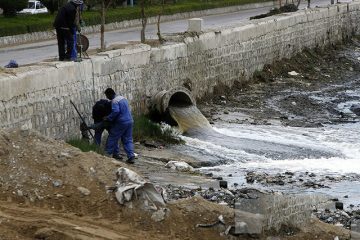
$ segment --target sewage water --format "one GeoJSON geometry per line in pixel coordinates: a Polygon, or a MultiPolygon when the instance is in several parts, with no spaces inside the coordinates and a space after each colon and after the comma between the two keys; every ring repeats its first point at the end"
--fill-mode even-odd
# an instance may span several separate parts
{"type": "Polygon", "coordinates": [[[216,166],[200,168],[204,172],[211,172],[215,175],[224,177],[231,185],[235,183],[240,186],[248,186],[245,179],[246,173],[250,171],[263,172],[269,174],[283,173],[289,171],[297,173],[301,176],[312,172],[317,176],[312,180],[321,182],[330,188],[313,189],[300,185],[287,185],[279,186],[275,185],[267,186],[255,183],[255,187],[293,193],[308,193],[315,192],[324,193],[340,199],[348,206],[352,204],[360,208],[360,184],[359,180],[360,170],[360,123],[353,123],[333,125],[329,125],[319,128],[289,127],[278,125],[260,125],[225,123],[218,123],[211,126],[208,121],[195,106],[177,107],[169,106],[170,114],[178,123],[180,128],[184,133],[185,146],[177,146],[178,150],[201,160],[215,162],[216,166]],[[326,181],[331,176],[343,179],[338,181],[326,181]],[[345,176],[353,176],[350,180],[345,176]]]}

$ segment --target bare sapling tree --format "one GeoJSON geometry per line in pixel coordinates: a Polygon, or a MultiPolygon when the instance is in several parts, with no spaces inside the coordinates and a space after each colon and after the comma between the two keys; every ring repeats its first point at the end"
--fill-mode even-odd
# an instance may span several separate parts
{"type": "Polygon", "coordinates": [[[147,17],[145,13],[145,8],[147,4],[147,0],[141,0],[140,3],[141,18],[142,24],[141,34],[140,35],[141,39],[141,43],[145,43],[146,39],[145,37],[145,33],[147,22],[147,17]]]}
{"type": "Polygon", "coordinates": [[[162,36],[161,34],[160,27],[161,17],[164,12],[165,4],[165,0],[160,0],[161,7],[158,15],[157,22],[157,33],[158,39],[161,44],[165,42],[165,40],[162,36]]]}
{"type": "Polygon", "coordinates": [[[101,17],[101,24],[100,31],[101,33],[100,38],[101,46],[100,44],[100,49],[101,51],[105,51],[106,48],[105,43],[104,35],[105,29],[105,22],[106,12],[109,6],[112,4],[113,0],[101,0],[101,7],[100,11],[101,17]]]}

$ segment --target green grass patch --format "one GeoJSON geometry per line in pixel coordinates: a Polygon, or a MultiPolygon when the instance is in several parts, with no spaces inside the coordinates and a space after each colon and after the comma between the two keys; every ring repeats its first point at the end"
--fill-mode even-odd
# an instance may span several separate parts
{"type": "Polygon", "coordinates": [[[104,154],[104,150],[100,147],[97,145],[93,143],[89,143],[88,141],[78,138],[74,138],[67,141],[67,143],[75,147],[80,149],[80,150],[84,152],[88,152],[91,151],[96,152],[100,154],[104,154]]]}
{"type": "MultiPolygon", "coordinates": [[[[19,15],[13,18],[6,18],[1,15],[0,18],[0,37],[49,30],[53,29],[52,25],[56,15],[46,14],[39,14],[35,15],[19,15]]],[[[229,6],[246,4],[251,3],[266,2],[269,0],[179,0],[178,3],[165,5],[163,15],[171,15],[177,13],[202,10],[229,6]]],[[[106,23],[119,22],[126,20],[139,19],[140,18],[140,8],[136,6],[134,7],[120,7],[115,9],[109,8],[106,14],[106,23]]],[[[98,11],[92,10],[94,11],[85,11],[83,14],[83,19],[88,26],[100,24],[100,15],[98,11]]],[[[149,17],[158,15],[161,10],[161,6],[157,5],[146,7],[146,15],[149,17]]]]}
{"type": "Polygon", "coordinates": [[[151,121],[150,119],[143,115],[137,117],[135,117],[134,122],[133,135],[134,141],[138,141],[151,140],[159,141],[164,143],[177,144],[182,144],[184,141],[181,139],[179,134],[177,133],[169,126],[162,125],[151,121]]]}

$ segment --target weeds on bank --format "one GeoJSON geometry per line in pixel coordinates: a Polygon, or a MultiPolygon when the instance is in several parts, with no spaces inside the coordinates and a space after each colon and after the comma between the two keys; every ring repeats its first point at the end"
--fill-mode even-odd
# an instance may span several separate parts
{"type": "MultiPolygon", "coordinates": [[[[169,125],[156,123],[151,121],[150,119],[143,115],[134,118],[133,137],[134,141],[139,141],[139,142],[147,140],[152,140],[164,143],[171,144],[181,144],[185,142],[180,138],[180,133],[177,132],[171,127],[169,125]]],[[[80,138],[74,138],[67,141],[67,143],[75,147],[80,149],[81,151],[86,152],[93,151],[98,153],[104,155],[104,149],[95,144],[80,138]]]]}
{"type": "Polygon", "coordinates": [[[102,148],[95,144],[87,141],[83,139],[78,138],[74,138],[67,141],[67,143],[75,147],[80,149],[81,151],[86,152],[93,151],[103,155],[104,154],[104,150],[102,148]]]}
{"type": "Polygon", "coordinates": [[[178,133],[172,128],[168,125],[163,124],[159,124],[151,121],[150,119],[143,115],[137,117],[135,117],[134,122],[133,135],[134,141],[152,140],[173,144],[180,144],[185,142],[180,138],[180,134],[178,133]]]}

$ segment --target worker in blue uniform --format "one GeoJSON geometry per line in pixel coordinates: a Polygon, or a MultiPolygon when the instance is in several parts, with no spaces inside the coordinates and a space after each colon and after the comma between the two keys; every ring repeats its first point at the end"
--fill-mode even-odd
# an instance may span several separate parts
{"type": "Polygon", "coordinates": [[[104,121],[110,121],[111,125],[108,138],[106,145],[106,153],[110,155],[114,158],[119,160],[121,159],[118,141],[119,142],[120,138],[127,156],[127,163],[134,163],[135,159],[134,148],[132,134],[133,124],[133,120],[128,102],[123,96],[116,95],[115,91],[111,88],[107,88],[104,92],[107,98],[107,99],[111,100],[111,105],[112,107],[111,112],[108,116],[104,117],[104,121]]]}

